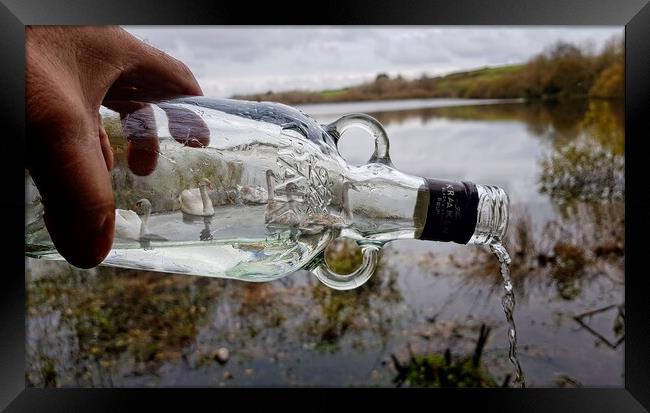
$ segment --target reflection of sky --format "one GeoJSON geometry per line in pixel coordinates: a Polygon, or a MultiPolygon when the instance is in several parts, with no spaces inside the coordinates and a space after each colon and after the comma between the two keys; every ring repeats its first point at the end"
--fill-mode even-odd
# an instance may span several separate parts
{"type": "MultiPolygon", "coordinates": [[[[430,119],[423,123],[419,118],[411,118],[398,123],[389,123],[384,125],[390,137],[390,154],[395,166],[402,171],[421,176],[446,179],[469,180],[479,183],[502,186],[514,200],[534,200],[539,197],[535,183],[538,170],[537,160],[544,151],[543,141],[530,135],[524,123],[515,121],[479,121],[451,120],[442,118],[430,119]]],[[[347,158],[353,163],[357,164],[368,159],[364,156],[355,156],[356,153],[365,153],[370,141],[359,134],[351,139],[341,139],[341,146],[345,142],[346,152],[353,154],[347,158]]],[[[318,121],[324,121],[320,116],[314,115],[318,121]]]]}
{"type": "Polygon", "coordinates": [[[475,105],[523,101],[523,99],[471,99],[443,98],[438,98],[434,99],[410,99],[371,101],[348,102],[344,102],[333,104],[311,104],[295,105],[302,111],[318,118],[322,122],[334,120],[343,113],[361,112],[366,113],[403,110],[441,107],[464,106],[469,104],[475,105]]]}

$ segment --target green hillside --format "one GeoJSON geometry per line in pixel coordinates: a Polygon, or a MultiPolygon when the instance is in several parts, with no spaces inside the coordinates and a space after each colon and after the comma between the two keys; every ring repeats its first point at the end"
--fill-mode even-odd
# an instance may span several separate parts
{"type": "Polygon", "coordinates": [[[531,59],[527,63],[482,68],[433,77],[424,75],[417,79],[406,79],[401,76],[391,77],[384,73],[379,73],[373,81],[342,89],[318,91],[295,90],[279,92],[269,91],[265,93],[232,96],[236,99],[264,101],[273,101],[294,104],[399,99],[430,98],[525,98],[530,100],[539,99],[559,99],[579,97],[619,98],[623,97],[624,73],[623,42],[618,38],[612,38],[599,54],[593,54],[569,43],[559,42],[531,59]]]}

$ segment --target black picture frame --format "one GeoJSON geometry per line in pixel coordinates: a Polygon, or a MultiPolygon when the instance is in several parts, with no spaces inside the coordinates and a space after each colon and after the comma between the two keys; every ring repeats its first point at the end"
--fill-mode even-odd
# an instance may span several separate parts
{"type": "Polygon", "coordinates": [[[169,409],[198,408],[199,403],[218,409],[228,401],[245,408],[255,403],[265,407],[330,410],[334,408],[368,408],[370,403],[385,407],[428,408],[450,404],[456,411],[471,407],[498,411],[557,412],[641,412],[650,410],[650,300],[645,298],[642,261],[650,223],[643,169],[648,135],[645,131],[650,108],[650,5],[647,0],[548,0],[543,2],[531,0],[481,0],[380,2],[376,1],[306,3],[302,6],[268,2],[259,6],[249,2],[183,1],[164,0],[144,1],[53,0],[46,3],[33,0],[0,0],[0,40],[3,60],[0,64],[0,109],[5,158],[0,164],[6,196],[0,198],[3,245],[1,251],[3,262],[0,339],[0,407],[12,412],[61,410],[94,412],[150,409],[155,405],[162,405],[169,409]],[[24,31],[25,25],[85,25],[108,24],[140,25],[151,24],[221,24],[416,25],[604,25],[625,26],[625,86],[626,180],[628,189],[626,201],[625,326],[625,388],[444,390],[404,389],[364,389],[358,394],[350,389],[106,389],[45,389],[25,388],[25,284],[19,273],[25,269],[22,220],[24,209],[24,177],[20,176],[18,151],[30,151],[24,137],[24,31]]]}

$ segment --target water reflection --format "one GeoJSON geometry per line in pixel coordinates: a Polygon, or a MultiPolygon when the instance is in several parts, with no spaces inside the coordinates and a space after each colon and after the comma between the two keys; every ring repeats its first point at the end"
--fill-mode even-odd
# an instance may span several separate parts
{"type": "MultiPolygon", "coordinates": [[[[498,265],[487,248],[401,241],[389,244],[383,252],[379,269],[367,284],[356,290],[339,292],[329,289],[303,271],[273,282],[260,284],[101,267],[84,272],[62,263],[27,260],[28,330],[26,378],[30,386],[252,385],[494,386],[511,385],[498,265]],[[457,381],[443,381],[449,372],[456,374],[457,381]]],[[[371,113],[387,127],[396,165],[425,171],[424,176],[473,180],[480,183],[503,184],[514,202],[506,245],[512,256],[511,275],[517,296],[518,351],[529,386],[622,386],[624,244],[624,142],[622,105],[602,101],[550,105],[510,104],[418,109],[371,113]],[[492,159],[474,162],[474,153],[492,159]],[[498,147],[492,152],[476,149],[498,147]]],[[[154,210],[179,210],[177,194],[167,191],[163,181],[156,194],[140,193],[135,181],[132,192],[116,194],[126,205],[147,196],[154,210]]],[[[357,257],[354,252],[333,248],[327,261],[341,272],[353,270],[357,257]]],[[[206,216],[187,226],[199,240],[208,240],[216,230],[206,216]]],[[[210,193],[215,205],[239,202],[234,194],[224,190],[210,193]]],[[[114,179],[138,179],[119,172],[127,160],[117,152],[114,179]]],[[[177,176],[191,187],[195,175],[177,176]]],[[[232,177],[239,171],[232,165],[232,177]]]]}
{"type": "Polygon", "coordinates": [[[415,109],[396,112],[376,112],[371,114],[384,124],[399,123],[414,118],[419,119],[423,124],[436,119],[444,119],[456,121],[483,121],[494,122],[515,121],[525,123],[528,132],[532,135],[552,139],[563,137],[571,137],[577,134],[580,127],[579,123],[583,118],[588,105],[587,101],[580,100],[571,102],[537,103],[498,103],[490,105],[460,106],[415,109]]]}
{"type": "MultiPolygon", "coordinates": [[[[479,335],[473,352],[467,355],[452,357],[451,349],[447,348],[444,352],[424,355],[416,355],[409,349],[409,357],[407,362],[401,362],[395,355],[391,356],[397,375],[392,381],[399,387],[405,384],[411,387],[495,387],[499,386],[481,364],[483,350],[490,333],[490,328],[485,325],[481,325],[479,335]]],[[[511,378],[508,375],[500,387],[507,387],[511,378]]]]}
{"type": "Polygon", "coordinates": [[[622,119],[614,114],[607,102],[590,102],[588,109],[580,123],[580,133],[570,139],[565,139],[555,142],[554,151],[540,160],[542,172],[540,178],[540,192],[548,194],[563,215],[575,213],[576,202],[623,201],[625,192],[624,157],[624,139],[622,119]]]}
{"type": "Polygon", "coordinates": [[[182,354],[183,349],[197,336],[199,322],[205,318],[208,306],[219,296],[220,286],[200,279],[180,276],[163,276],[159,274],[99,267],[93,271],[82,271],[61,263],[39,262],[33,265],[41,271],[29,271],[32,278],[28,290],[28,359],[30,366],[27,375],[28,382],[40,385],[73,386],[98,386],[113,385],[113,375],[136,375],[154,371],[164,361],[182,354]]]}
{"type": "MultiPolygon", "coordinates": [[[[512,255],[511,276],[515,285],[517,295],[524,300],[538,294],[543,286],[553,286],[561,299],[571,300],[577,297],[585,286],[589,286],[603,276],[621,286],[624,280],[624,203],[618,202],[593,204],[581,203],[576,206],[576,212],[571,218],[549,221],[541,225],[535,225],[526,209],[515,208],[511,211],[510,230],[504,243],[512,255]]],[[[489,276],[495,284],[499,284],[498,265],[485,249],[477,249],[473,257],[467,255],[455,264],[465,271],[468,277],[482,277],[489,276]]]]}
{"type": "Polygon", "coordinates": [[[616,154],[623,154],[622,147],[624,136],[624,106],[622,101],[606,101],[573,100],[542,103],[537,102],[521,103],[517,102],[503,103],[496,103],[488,105],[470,105],[414,109],[369,113],[384,125],[399,124],[411,119],[419,119],[423,125],[432,120],[441,119],[457,121],[478,121],[497,122],[514,121],[523,123],[531,135],[545,138],[554,141],[575,138],[581,131],[585,130],[605,144],[614,144],[621,150],[616,154]]]}

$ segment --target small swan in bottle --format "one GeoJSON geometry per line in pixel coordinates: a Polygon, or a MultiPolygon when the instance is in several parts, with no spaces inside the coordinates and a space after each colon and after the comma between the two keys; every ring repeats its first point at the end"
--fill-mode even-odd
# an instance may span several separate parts
{"type": "Polygon", "coordinates": [[[140,229],[142,222],[140,218],[136,212],[132,210],[116,209],[115,212],[115,237],[118,238],[138,241],[140,237],[140,229]]]}
{"type": "Polygon", "coordinates": [[[351,181],[347,181],[342,184],[341,201],[341,215],[326,213],[318,213],[310,214],[299,224],[299,230],[305,234],[310,235],[322,232],[326,228],[335,228],[340,229],[348,226],[352,223],[353,217],[349,201],[349,190],[352,189],[358,191],[351,181]]]}
{"type": "Polygon", "coordinates": [[[135,203],[135,207],[142,215],[142,219],[135,211],[131,210],[116,209],[115,214],[115,231],[116,237],[130,240],[139,241],[142,247],[146,249],[150,247],[150,241],[167,241],[167,238],[147,232],[147,225],[151,212],[151,204],[149,200],[145,199],[141,199],[135,203]]]}
{"type": "Polygon", "coordinates": [[[182,192],[179,197],[179,201],[181,205],[181,209],[183,213],[188,215],[209,217],[215,215],[214,207],[208,195],[207,190],[208,189],[212,190],[212,183],[206,178],[202,178],[199,182],[199,188],[188,189],[183,191],[182,192]]]}
{"type": "Polygon", "coordinates": [[[265,209],[265,223],[289,226],[295,226],[299,225],[301,221],[299,217],[292,206],[295,201],[290,197],[288,202],[284,205],[274,199],[274,194],[275,188],[274,181],[275,175],[271,169],[266,171],[267,189],[268,196],[267,201],[267,205],[265,209]]]}

